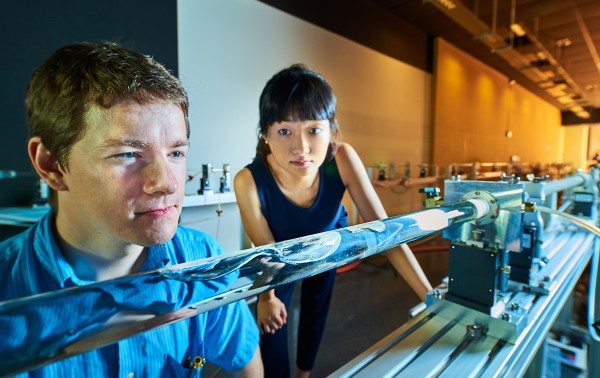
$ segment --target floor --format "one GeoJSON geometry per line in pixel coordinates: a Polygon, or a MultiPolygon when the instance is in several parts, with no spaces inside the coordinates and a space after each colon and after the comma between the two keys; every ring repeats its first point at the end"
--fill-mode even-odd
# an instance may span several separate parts
{"type": "MultiPolygon", "coordinates": [[[[420,303],[418,298],[393,268],[384,255],[376,255],[368,258],[352,269],[337,275],[332,302],[325,332],[312,376],[316,378],[328,376],[397,328],[407,322],[409,310],[420,303]]],[[[447,242],[439,237],[412,246],[416,257],[433,286],[438,285],[447,274],[448,262],[447,242]]],[[[295,349],[299,307],[299,284],[292,299],[292,309],[288,312],[290,360],[295,367],[295,349]]],[[[207,366],[205,377],[219,377],[223,375],[207,366]]]]}
{"type": "MultiPolygon", "coordinates": [[[[364,260],[356,268],[338,275],[336,282],[328,321],[313,373],[313,377],[325,377],[338,369],[377,342],[408,321],[409,310],[420,303],[419,299],[396,272],[383,255],[377,255],[364,260]]],[[[443,251],[426,251],[414,253],[433,286],[438,285],[447,274],[448,253],[443,251]]],[[[290,336],[290,350],[295,350],[295,335],[290,336]]],[[[297,321],[297,311],[292,311],[292,322],[297,321]]],[[[298,299],[296,295],[293,299],[297,309],[298,299]]],[[[294,355],[290,361],[295,361],[294,355]]],[[[296,326],[289,329],[295,330],[296,326]]]]}

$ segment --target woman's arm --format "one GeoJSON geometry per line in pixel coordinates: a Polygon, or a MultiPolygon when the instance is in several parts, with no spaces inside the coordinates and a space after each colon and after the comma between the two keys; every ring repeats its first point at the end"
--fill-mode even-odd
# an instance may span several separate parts
{"type": "MultiPolygon", "coordinates": [[[[365,222],[386,218],[388,217],[383,206],[369,179],[363,164],[355,150],[349,145],[345,143],[340,143],[336,153],[336,161],[342,180],[346,186],[349,193],[361,216],[365,222]]],[[[409,285],[417,294],[421,300],[425,300],[426,293],[432,289],[430,284],[410,248],[405,244],[386,252],[387,257],[398,272],[406,281],[409,285]]]]}
{"type": "MultiPolygon", "coordinates": [[[[238,206],[239,207],[243,226],[250,239],[255,246],[259,246],[274,243],[275,241],[267,221],[262,213],[260,200],[254,179],[250,171],[245,167],[234,177],[234,189],[238,206]]],[[[257,312],[257,323],[261,334],[266,333],[274,333],[282,327],[287,321],[287,312],[284,305],[275,295],[274,290],[269,290],[258,295],[257,312]]]]}

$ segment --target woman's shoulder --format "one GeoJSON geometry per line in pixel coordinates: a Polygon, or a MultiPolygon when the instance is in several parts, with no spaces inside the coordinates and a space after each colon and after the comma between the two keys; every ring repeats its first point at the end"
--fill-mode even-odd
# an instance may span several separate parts
{"type": "Polygon", "coordinates": [[[248,164],[237,173],[235,178],[240,177],[241,180],[250,180],[260,178],[268,174],[269,170],[267,166],[266,162],[259,158],[254,158],[252,162],[248,164]]]}
{"type": "Polygon", "coordinates": [[[353,147],[350,144],[343,142],[336,144],[335,160],[339,168],[339,169],[343,169],[348,166],[352,164],[358,157],[357,153],[353,147]]]}
{"type": "Polygon", "coordinates": [[[337,142],[335,145],[336,155],[336,157],[338,153],[346,154],[349,152],[347,151],[352,151],[354,150],[352,146],[346,142],[337,142]]]}
{"type": "Polygon", "coordinates": [[[249,168],[247,167],[245,167],[238,171],[234,177],[234,181],[242,181],[244,182],[252,178],[252,174],[249,168]]]}
{"type": "Polygon", "coordinates": [[[356,151],[353,146],[345,142],[340,142],[336,144],[335,155],[335,157],[336,161],[353,159],[354,157],[358,156],[356,151]]]}
{"type": "Polygon", "coordinates": [[[248,189],[257,186],[252,172],[246,167],[240,170],[235,176],[233,182],[233,186],[236,196],[242,195],[248,192],[248,189]]]}

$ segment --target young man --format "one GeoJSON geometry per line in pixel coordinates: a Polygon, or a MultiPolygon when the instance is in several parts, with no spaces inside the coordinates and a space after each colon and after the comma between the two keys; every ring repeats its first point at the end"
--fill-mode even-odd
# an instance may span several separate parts
{"type": "MultiPolygon", "coordinates": [[[[34,74],[26,94],[26,110],[30,128],[29,155],[36,171],[56,193],[56,202],[49,214],[27,231],[0,244],[0,302],[7,300],[160,268],[218,254],[221,250],[214,240],[199,232],[178,227],[178,219],[181,212],[186,178],[186,155],[189,143],[188,106],[187,94],[177,79],[151,58],[111,43],[97,45],[82,43],[59,48],[34,74]]],[[[245,302],[241,301],[168,326],[155,329],[98,349],[45,366],[32,372],[37,377],[82,376],[191,376],[194,366],[189,361],[201,357],[239,375],[262,376],[257,328],[245,302]]]]}

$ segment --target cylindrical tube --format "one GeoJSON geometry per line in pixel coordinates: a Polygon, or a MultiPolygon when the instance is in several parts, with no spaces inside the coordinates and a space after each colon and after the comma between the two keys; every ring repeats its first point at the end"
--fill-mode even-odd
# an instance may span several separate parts
{"type": "Polygon", "coordinates": [[[13,357],[0,360],[0,375],[19,373],[102,346],[151,329],[196,315],[289,282],[302,279],[352,262],[442,230],[450,226],[472,221],[485,215],[486,207],[480,200],[471,200],[349,227],[169,267],[163,269],[0,303],[0,355],[13,357]]]}

